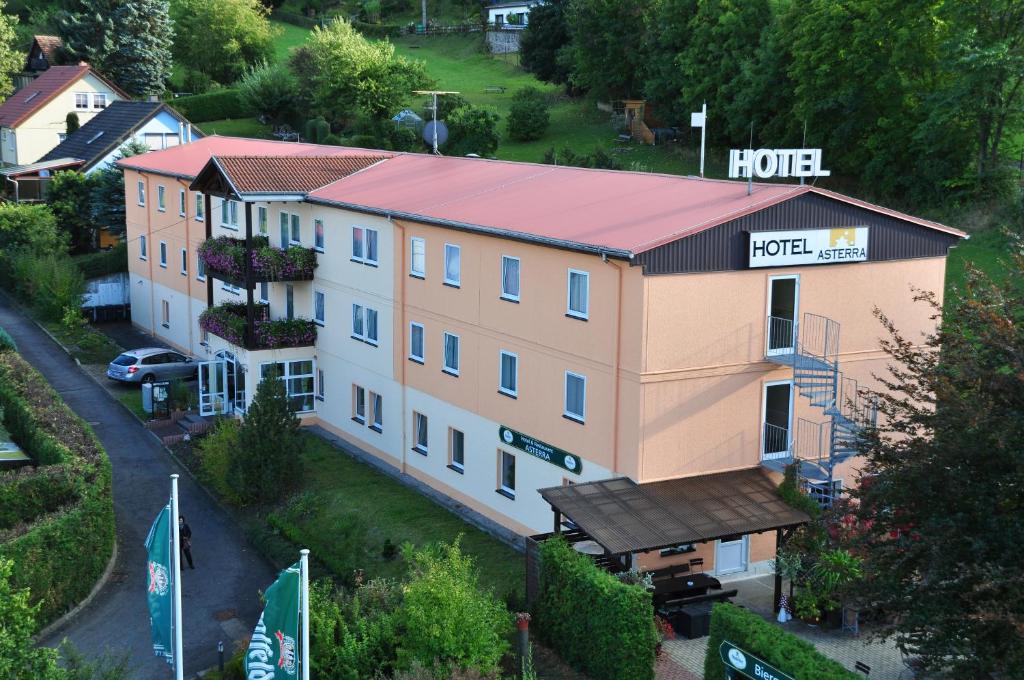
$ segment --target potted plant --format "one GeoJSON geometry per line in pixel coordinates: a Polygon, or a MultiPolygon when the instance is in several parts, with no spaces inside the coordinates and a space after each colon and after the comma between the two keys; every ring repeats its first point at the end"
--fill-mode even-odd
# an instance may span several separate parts
{"type": "Polygon", "coordinates": [[[815,584],[822,608],[830,627],[839,628],[842,623],[842,600],[849,591],[863,576],[861,560],[844,548],[837,548],[823,553],[812,569],[812,579],[815,584]]]}

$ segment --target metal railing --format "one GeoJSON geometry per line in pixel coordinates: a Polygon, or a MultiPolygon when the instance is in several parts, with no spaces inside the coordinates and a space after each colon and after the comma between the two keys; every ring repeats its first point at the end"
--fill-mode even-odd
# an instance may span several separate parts
{"type": "Polygon", "coordinates": [[[796,347],[796,323],[791,319],[768,316],[766,333],[767,337],[767,355],[792,353],[796,347]]]}
{"type": "Polygon", "coordinates": [[[838,358],[840,324],[832,319],[812,313],[805,313],[800,329],[798,348],[801,353],[821,359],[835,366],[838,358]]]}
{"type": "Polygon", "coordinates": [[[806,460],[817,461],[824,457],[829,434],[828,421],[815,422],[801,418],[797,422],[796,432],[793,442],[794,457],[806,460]]]}
{"type": "Polygon", "coordinates": [[[772,460],[791,457],[791,448],[790,433],[788,428],[779,426],[766,422],[763,426],[763,441],[762,460],[772,460]]]}

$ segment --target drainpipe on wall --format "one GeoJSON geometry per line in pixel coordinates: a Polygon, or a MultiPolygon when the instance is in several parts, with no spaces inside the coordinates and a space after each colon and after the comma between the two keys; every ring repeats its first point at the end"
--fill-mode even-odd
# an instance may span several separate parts
{"type": "Polygon", "coordinates": [[[397,250],[399,256],[395,270],[400,282],[399,290],[400,298],[397,302],[400,306],[400,325],[399,332],[394,336],[401,339],[397,344],[399,348],[397,359],[400,365],[402,438],[401,445],[401,470],[402,474],[407,474],[407,455],[406,396],[407,391],[406,378],[406,353],[405,344],[407,336],[405,329],[407,327],[405,297],[406,283],[407,276],[403,275],[404,269],[406,243],[404,226],[393,221],[389,214],[387,220],[399,234],[401,245],[397,250]]]}
{"type": "Polygon", "coordinates": [[[192,274],[191,267],[196,266],[192,262],[190,247],[190,219],[189,214],[191,201],[189,199],[189,190],[188,183],[178,180],[180,187],[184,189],[186,198],[185,203],[185,217],[184,215],[185,237],[184,241],[186,254],[185,268],[186,272],[186,291],[187,309],[188,343],[189,353],[192,354],[194,349],[193,316],[192,310],[193,300],[191,293],[192,283],[192,274]]]}
{"type": "Polygon", "coordinates": [[[146,260],[148,269],[150,288],[150,333],[156,336],[155,315],[155,282],[153,276],[153,261],[159,252],[158,244],[153,243],[152,234],[152,217],[151,213],[152,203],[149,193],[149,176],[140,172],[140,177],[144,182],[146,223],[147,258],[146,260]],[[158,249],[154,251],[154,244],[158,249]]]}
{"type": "Polygon", "coordinates": [[[602,253],[602,261],[614,267],[617,273],[616,322],[615,342],[613,372],[613,427],[612,448],[613,454],[612,473],[619,473],[619,430],[620,408],[620,373],[621,353],[623,278],[622,266],[608,258],[607,253],[602,253]]]}

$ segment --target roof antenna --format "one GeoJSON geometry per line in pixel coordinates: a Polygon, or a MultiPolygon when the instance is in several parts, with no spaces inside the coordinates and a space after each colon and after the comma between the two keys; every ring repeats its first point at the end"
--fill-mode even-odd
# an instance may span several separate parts
{"type": "MultiPolygon", "coordinates": [[[[753,163],[748,172],[748,189],[747,196],[751,195],[753,190],[753,163]]],[[[750,126],[750,139],[748,148],[750,153],[753,154],[753,134],[754,122],[752,118],[750,126]]]]}
{"type": "Polygon", "coordinates": [[[439,124],[437,116],[438,114],[438,95],[459,94],[459,92],[451,91],[427,91],[417,90],[412,93],[423,95],[430,95],[432,99],[432,119],[431,123],[432,133],[432,153],[435,155],[440,155],[438,148],[439,144],[447,140],[447,134],[445,131],[444,139],[438,140],[438,128],[439,124]]]}

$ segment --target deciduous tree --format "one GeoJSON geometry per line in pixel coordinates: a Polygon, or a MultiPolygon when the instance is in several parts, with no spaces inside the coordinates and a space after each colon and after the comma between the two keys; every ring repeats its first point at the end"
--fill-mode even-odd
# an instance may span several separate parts
{"type": "Polygon", "coordinates": [[[37,632],[35,620],[39,605],[33,606],[29,605],[29,590],[15,590],[10,583],[10,576],[14,565],[12,561],[0,558],[0,677],[16,680],[25,679],[55,680],[65,676],[57,666],[57,651],[46,647],[37,647],[31,636],[37,632]]]}
{"type": "Polygon", "coordinates": [[[58,171],[46,187],[46,199],[57,221],[58,229],[67,235],[73,252],[86,252],[92,249],[95,239],[96,226],[90,213],[90,205],[93,182],[91,177],[76,171],[58,171]]]}
{"type": "Polygon", "coordinates": [[[497,113],[489,109],[467,105],[453,111],[446,121],[449,131],[449,140],[442,150],[445,155],[459,156],[475,154],[485,157],[491,156],[497,150],[500,138],[497,128],[499,117],[497,113]]]}
{"type": "Polygon", "coordinates": [[[224,84],[233,83],[245,73],[247,67],[272,60],[275,31],[268,19],[269,9],[258,0],[173,0],[171,4],[171,16],[174,21],[175,33],[173,53],[178,62],[195,71],[206,74],[215,81],[224,84]]]}
{"type": "Polygon", "coordinates": [[[524,87],[514,93],[506,123],[509,136],[513,139],[523,141],[536,140],[543,136],[549,124],[549,115],[547,99],[541,91],[533,87],[524,87]]]}
{"type": "Polygon", "coordinates": [[[573,85],[598,97],[616,99],[639,97],[642,92],[642,77],[646,55],[641,48],[644,34],[644,14],[650,0],[623,2],[619,0],[569,0],[565,13],[571,41],[567,48],[572,70],[570,78],[573,85]]]}
{"type": "Polygon", "coordinates": [[[565,17],[565,8],[566,0],[551,0],[531,8],[528,23],[520,38],[520,65],[543,81],[560,84],[568,83],[569,78],[569,68],[568,59],[562,56],[564,47],[569,44],[569,32],[565,17]]]}
{"type": "Polygon", "coordinates": [[[0,0],[0,99],[5,98],[13,92],[14,86],[10,75],[22,69],[26,55],[14,48],[18,41],[15,27],[18,22],[18,16],[5,14],[2,12],[6,7],[6,1],[0,0]]]}

